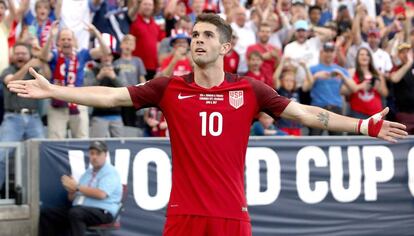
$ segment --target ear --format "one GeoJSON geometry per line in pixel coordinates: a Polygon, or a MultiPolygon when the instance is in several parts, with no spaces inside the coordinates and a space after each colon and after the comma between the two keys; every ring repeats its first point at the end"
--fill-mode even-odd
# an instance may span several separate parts
{"type": "Polygon", "coordinates": [[[231,50],[231,46],[232,47],[230,42],[228,42],[221,45],[220,55],[224,56],[225,55],[231,50]]]}

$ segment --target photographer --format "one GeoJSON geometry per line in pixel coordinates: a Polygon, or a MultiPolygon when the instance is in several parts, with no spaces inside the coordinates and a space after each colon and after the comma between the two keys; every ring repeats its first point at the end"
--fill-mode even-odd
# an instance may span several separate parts
{"type": "MultiPolygon", "coordinates": [[[[91,127],[91,137],[109,137],[119,137],[123,136],[123,127],[124,127],[121,114],[121,107],[104,108],[100,108],[94,107],[92,112],[91,127]]],[[[115,68],[113,65],[113,54],[108,54],[101,57],[101,63],[93,68],[92,72],[95,78],[91,84],[97,86],[118,87],[126,86],[126,81],[124,77],[119,74],[119,68],[115,68]]]]}

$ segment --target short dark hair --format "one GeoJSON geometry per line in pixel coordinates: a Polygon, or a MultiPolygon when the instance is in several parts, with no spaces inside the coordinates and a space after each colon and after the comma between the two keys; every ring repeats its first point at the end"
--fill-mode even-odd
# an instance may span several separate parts
{"type": "Polygon", "coordinates": [[[226,22],[218,15],[211,13],[204,13],[197,16],[195,23],[193,24],[195,25],[201,22],[209,23],[216,26],[218,31],[220,35],[219,39],[220,43],[227,43],[231,41],[232,31],[232,29],[230,25],[226,22]]]}
{"type": "Polygon", "coordinates": [[[322,12],[322,8],[316,5],[312,5],[314,6],[310,6],[308,10],[308,14],[309,14],[314,10],[319,10],[317,11],[322,12]]]}
{"type": "Polygon", "coordinates": [[[250,60],[252,56],[255,56],[261,59],[262,60],[263,60],[263,56],[262,55],[259,51],[255,50],[254,50],[248,54],[248,60],[250,60]]]}
{"type": "Polygon", "coordinates": [[[27,44],[27,43],[20,41],[16,42],[13,46],[13,51],[19,46],[21,46],[26,47],[30,54],[31,49],[30,45],[27,44]]]}
{"type": "Polygon", "coordinates": [[[258,29],[260,31],[262,27],[271,27],[270,24],[267,23],[267,22],[263,22],[259,24],[258,29]]]}

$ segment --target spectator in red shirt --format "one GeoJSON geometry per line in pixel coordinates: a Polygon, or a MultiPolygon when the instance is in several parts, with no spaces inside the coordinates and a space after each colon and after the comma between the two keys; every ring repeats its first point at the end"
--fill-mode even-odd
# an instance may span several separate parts
{"type": "Polygon", "coordinates": [[[158,66],[157,53],[158,40],[159,42],[163,36],[160,27],[156,23],[153,17],[154,7],[154,0],[143,0],[139,3],[137,15],[131,17],[132,23],[130,27],[130,34],[136,37],[136,48],[133,52],[133,56],[139,57],[143,60],[145,67],[147,71],[146,79],[149,80],[153,78],[156,72],[158,66]]]}
{"type": "Polygon", "coordinates": [[[169,76],[181,76],[190,73],[192,70],[191,62],[189,58],[189,48],[190,38],[188,34],[184,31],[172,36],[171,43],[172,48],[173,46],[173,51],[172,55],[164,59],[161,66],[161,72],[156,75],[169,76]]]}
{"type": "Polygon", "coordinates": [[[250,77],[251,77],[264,83],[265,83],[271,87],[274,88],[272,77],[267,76],[261,72],[261,68],[263,64],[264,61],[261,53],[257,51],[252,51],[249,55],[247,59],[248,61],[248,72],[244,75],[250,77]]]}
{"type": "Polygon", "coordinates": [[[231,49],[224,57],[224,71],[227,72],[235,74],[237,73],[237,69],[239,64],[240,58],[239,54],[234,50],[234,47],[238,39],[237,33],[234,31],[233,30],[232,35],[231,43],[232,47],[231,49]]]}
{"type": "MultiPolygon", "coordinates": [[[[257,35],[259,40],[258,43],[252,45],[247,48],[247,52],[246,54],[249,58],[249,54],[253,51],[258,51],[261,55],[263,59],[263,63],[260,69],[262,74],[266,77],[271,78],[276,68],[276,64],[279,60],[280,54],[281,56],[280,50],[269,44],[269,39],[271,35],[272,31],[271,26],[266,23],[260,23],[257,35]]],[[[270,85],[273,87],[273,85],[269,84],[270,85]]]]}

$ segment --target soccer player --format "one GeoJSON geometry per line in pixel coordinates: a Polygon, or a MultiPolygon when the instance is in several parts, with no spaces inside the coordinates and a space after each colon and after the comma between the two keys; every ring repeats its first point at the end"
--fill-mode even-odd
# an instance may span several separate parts
{"type": "Polygon", "coordinates": [[[231,27],[216,14],[201,14],[197,19],[192,31],[191,54],[195,64],[194,73],[181,77],[160,77],[140,85],[123,88],[95,87],[82,87],[74,88],[52,85],[41,75],[30,69],[36,79],[8,83],[8,88],[26,98],[43,98],[50,97],[95,107],[128,106],[134,105],[136,109],[151,106],[157,106],[162,110],[168,122],[172,151],[172,189],[167,210],[167,218],[163,235],[251,235],[251,228],[244,188],[244,179],[245,157],[251,123],[258,111],[264,111],[275,118],[282,117],[297,121],[307,126],[337,131],[360,133],[380,138],[392,142],[407,135],[402,124],[381,120],[388,113],[388,108],[364,121],[336,114],[317,107],[302,105],[279,95],[270,87],[261,82],[250,78],[224,73],[223,68],[223,57],[229,51],[232,32],[231,27]]]}

